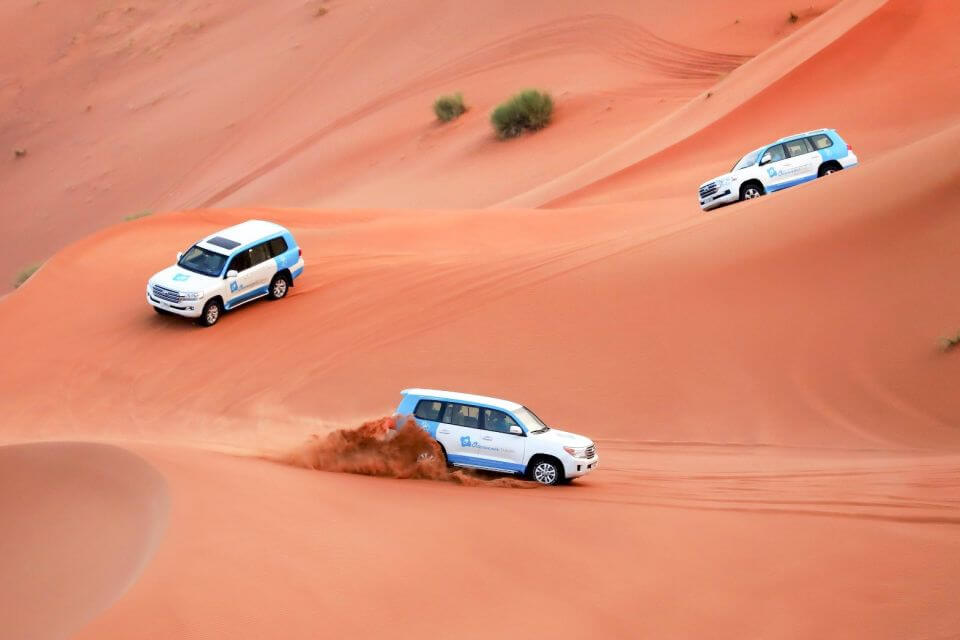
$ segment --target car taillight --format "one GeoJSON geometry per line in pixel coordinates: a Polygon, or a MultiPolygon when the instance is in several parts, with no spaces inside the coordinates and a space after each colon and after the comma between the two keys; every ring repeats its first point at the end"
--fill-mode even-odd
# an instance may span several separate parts
{"type": "Polygon", "coordinates": [[[852,151],[852,147],[848,142],[847,147],[848,151],[852,151]]]}
{"type": "Polygon", "coordinates": [[[302,249],[298,248],[298,257],[302,257],[302,249]]]}

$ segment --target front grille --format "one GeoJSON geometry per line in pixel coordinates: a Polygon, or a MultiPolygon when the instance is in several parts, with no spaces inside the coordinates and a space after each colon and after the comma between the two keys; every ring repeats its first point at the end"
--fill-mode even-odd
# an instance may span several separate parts
{"type": "Polygon", "coordinates": [[[162,287],[158,285],[153,285],[152,289],[153,295],[155,298],[169,302],[176,303],[182,302],[181,301],[180,293],[176,291],[162,287]]]}
{"type": "Polygon", "coordinates": [[[590,445],[586,450],[586,455],[587,459],[592,459],[596,454],[596,449],[595,445],[590,445]]]}
{"type": "Polygon", "coordinates": [[[699,192],[701,199],[708,197],[712,195],[717,192],[718,188],[716,182],[712,182],[707,184],[700,188],[699,192]]]}

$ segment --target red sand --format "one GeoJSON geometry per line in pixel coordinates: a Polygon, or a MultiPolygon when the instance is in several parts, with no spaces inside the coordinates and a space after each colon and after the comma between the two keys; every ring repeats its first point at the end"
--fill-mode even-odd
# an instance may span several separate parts
{"type": "MultiPolygon", "coordinates": [[[[210,13],[210,29],[165,40],[155,57],[112,50],[120,37],[90,38],[64,60],[93,72],[98,54],[114,64],[96,85],[147,109],[141,116],[89,112],[90,124],[56,119],[0,176],[0,185],[27,185],[3,206],[4,231],[24,239],[4,260],[50,251],[141,206],[109,211],[85,182],[90,203],[48,185],[58,162],[32,150],[47,134],[65,146],[109,130],[144,166],[91,157],[90,170],[115,170],[116,184],[151,205],[205,210],[164,214],[106,228],[62,249],[20,290],[0,300],[0,335],[8,336],[0,382],[4,440],[102,439],[130,447],[156,467],[170,485],[170,527],[136,585],[80,634],[82,638],[393,637],[488,637],[505,632],[590,637],[739,638],[951,638],[960,633],[955,594],[960,586],[960,351],[938,351],[939,338],[960,332],[960,303],[951,285],[960,269],[960,186],[957,6],[945,0],[845,0],[819,17],[788,24],[789,2],[671,3],[606,2],[585,16],[581,2],[459,7],[438,1],[417,3],[328,3],[329,14],[312,19],[313,4],[183,5],[172,19],[159,4],[137,20],[108,12],[99,21],[147,20],[139,32],[157,40],[160,22],[210,13]],[[603,457],[601,470],[565,489],[524,491],[318,472],[263,461],[298,447],[305,438],[389,414],[402,387],[437,386],[515,398],[533,406],[549,423],[594,436],[603,457]],[[143,301],[144,280],[200,235],[254,215],[287,224],[299,238],[309,267],[288,300],[244,307],[209,331],[151,313],[143,301]],[[696,206],[695,187],[765,140],[817,126],[836,126],[862,158],[857,169],[705,216],[696,206]],[[491,139],[485,113],[505,93],[536,80],[559,95],[556,123],[539,134],[504,144],[491,139]],[[450,127],[433,125],[426,107],[437,92],[460,89],[475,97],[474,109],[450,127]],[[239,72],[255,60],[265,91],[242,102],[254,75],[239,72]],[[728,75],[715,67],[739,54],[757,56],[728,75]],[[203,51],[204,67],[184,76],[184,64],[203,51]],[[290,66],[293,53],[319,62],[313,69],[290,66]],[[31,207],[55,212],[45,218],[14,215],[31,207]],[[449,43],[448,58],[436,59],[437,38],[449,43]],[[329,27],[331,41],[309,35],[329,27]]],[[[63,103],[62,67],[12,58],[1,69],[25,68],[39,95],[63,103]]],[[[17,122],[0,130],[0,145],[32,130],[17,122]]]]}

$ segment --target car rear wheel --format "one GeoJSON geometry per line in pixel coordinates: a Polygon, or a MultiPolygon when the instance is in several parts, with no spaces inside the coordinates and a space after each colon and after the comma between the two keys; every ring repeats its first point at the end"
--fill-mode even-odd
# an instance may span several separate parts
{"type": "Polygon", "coordinates": [[[437,460],[447,465],[447,460],[442,447],[436,442],[434,442],[426,449],[418,454],[417,459],[418,462],[423,462],[437,460]]]}
{"type": "Polygon", "coordinates": [[[563,473],[562,469],[558,463],[552,460],[545,458],[541,458],[534,463],[530,469],[529,474],[530,479],[542,485],[555,485],[560,484],[563,480],[563,473]]]}
{"type": "Polygon", "coordinates": [[[272,280],[270,286],[269,293],[270,299],[277,300],[284,298],[287,294],[289,289],[289,283],[285,275],[281,274],[276,274],[272,280]]]}
{"type": "Polygon", "coordinates": [[[828,164],[820,168],[819,173],[819,177],[823,177],[827,175],[830,175],[839,171],[843,168],[835,164],[828,164]]]}
{"type": "Polygon", "coordinates": [[[209,300],[204,306],[201,315],[197,321],[200,326],[207,327],[212,326],[218,322],[219,318],[222,314],[222,306],[218,300],[209,300]]]}

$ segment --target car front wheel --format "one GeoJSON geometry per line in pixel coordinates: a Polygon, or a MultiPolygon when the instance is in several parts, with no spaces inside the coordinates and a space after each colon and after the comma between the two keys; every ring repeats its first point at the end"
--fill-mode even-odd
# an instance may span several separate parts
{"type": "Polygon", "coordinates": [[[741,200],[753,199],[761,197],[763,194],[762,188],[753,184],[743,186],[741,193],[741,200]]]}
{"type": "Polygon", "coordinates": [[[218,300],[209,300],[204,306],[200,316],[197,321],[200,326],[207,327],[212,326],[218,322],[220,315],[222,315],[222,307],[218,300]]]}
{"type": "Polygon", "coordinates": [[[535,462],[530,469],[529,476],[531,480],[543,485],[557,485],[563,481],[563,473],[562,469],[558,463],[552,460],[546,459],[540,459],[535,462]]]}

